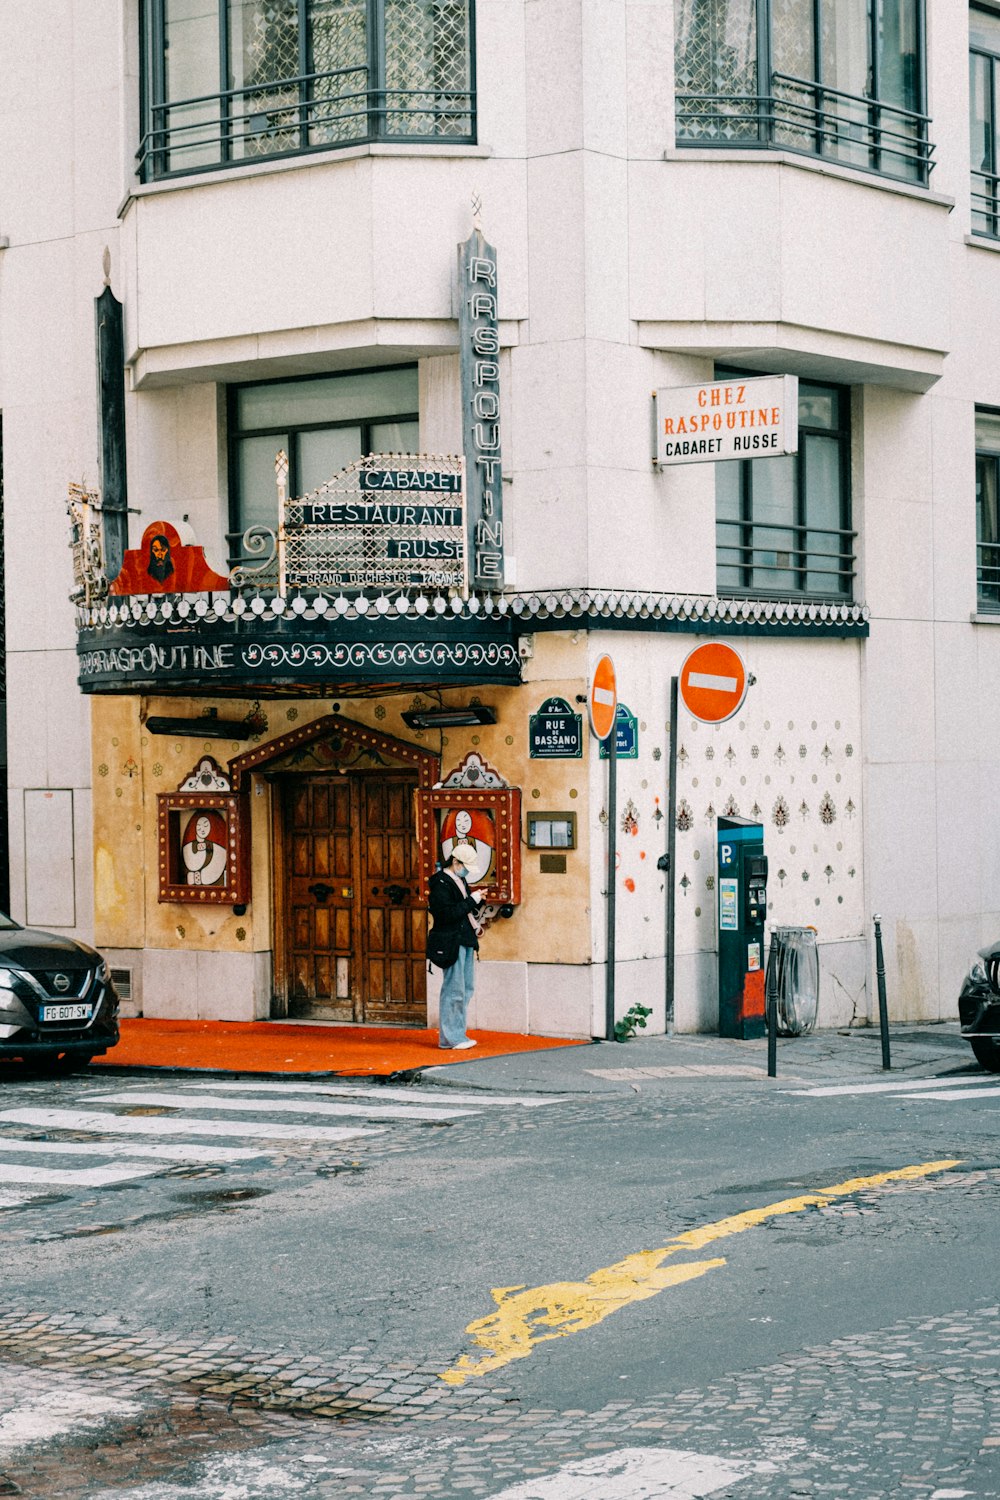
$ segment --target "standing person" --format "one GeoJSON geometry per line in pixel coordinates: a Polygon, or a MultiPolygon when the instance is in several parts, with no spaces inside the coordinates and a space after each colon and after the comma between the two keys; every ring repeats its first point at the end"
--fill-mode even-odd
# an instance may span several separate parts
{"type": "Polygon", "coordinates": [[[428,935],[427,950],[429,959],[443,969],[439,1014],[439,1046],[444,1049],[463,1050],[476,1046],[475,1040],[468,1038],[465,1031],[468,1008],[474,991],[474,965],[478,944],[478,929],[473,916],[484,898],[470,892],[467,882],[468,873],[477,860],[476,850],[467,843],[457,843],[429,882],[429,908],[434,924],[428,935]]]}

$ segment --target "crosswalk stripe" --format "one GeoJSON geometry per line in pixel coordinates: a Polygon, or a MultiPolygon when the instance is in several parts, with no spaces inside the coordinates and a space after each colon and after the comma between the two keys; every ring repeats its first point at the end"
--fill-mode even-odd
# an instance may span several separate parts
{"type": "Polygon", "coordinates": [[[922,1092],[914,1092],[906,1093],[902,1097],[913,1099],[928,1099],[963,1100],[975,1098],[991,1098],[1000,1096],[1000,1085],[990,1088],[972,1089],[963,1087],[944,1094],[933,1094],[922,1092]]]}
{"type": "Polygon", "coordinates": [[[0,1112],[0,1121],[62,1129],[119,1135],[151,1135],[168,1134],[256,1138],[267,1140],[333,1142],[383,1133],[380,1128],[316,1126],[247,1121],[224,1121],[194,1118],[177,1119],[164,1117],[148,1118],[121,1116],[109,1112],[62,1109],[15,1108],[0,1112]]]}
{"type": "MultiPolygon", "coordinates": [[[[967,1088],[971,1085],[997,1084],[995,1078],[987,1076],[982,1078],[965,1078],[958,1080],[954,1078],[902,1079],[872,1083],[861,1083],[842,1085],[819,1086],[811,1089],[781,1090],[785,1094],[803,1097],[827,1097],[898,1092],[908,1089],[946,1089],[967,1088]]],[[[970,1097],[979,1090],[971,1088],[966,1097],[970,1097]]]]}
{"type": "Polygon", "coordinates": [[[2,1162],[0,1166],[0,1182],[11,1184],[21,1183],[51,1186],[97,1187],[121,1183],[155,1174],[160,1169],[155,1165],[143,1165],[137,1162],[115,1166],[69,1169],[61,1169],[2,1162]]]}
{"type": "MultiPolygon", "coordinates": [[[[411,1103],[420,1098],[413,1089],[385,1087],[358,1087],[329,1083],[285,1081],[277,1082],[250,1080],[238,1081],[219,1080],[209,1083],[192,1083],[186,1086],[199,1091],[215,1091],[220,1090],[244,1093],[284,1093],[328,1095],[403,1101],[411,1103]]],[[[556,1102],[554,1097],[537,1097],[514,1095],[492,1095],[461,1092],[448,1089],[446,1102],[442,1097],[440,1104],[473,1104],[477,1106],[516,1106],[526,1108],[542,1107],[556,1102]]],[[[111,1098],[110,1094],[91,1097],[111,1098]]],[[[753,1069],[763,1075],[764,1069],[753,1069]]]]}
{"type": "Polygon", "coordinates": [[[393,1105],[383,1107],[362,1102],[357,1105],[316,1100],[286,1099],[267,1100],[266,1107],[259,1098],[233,1098],[221,1095],[158,1091],[124,1091],[103,1096],[105,1103],[137,1105],[156,1105],[174,1108],[207,1108],[220,1111],[259,1111],[263,1108],[282,1113],[316,1114],[341,1117],[362,1115],[366,1118],[436,1122],[467,1116],[475,1112],[465,1108],[453,1109],[432,1107],[393,1105]]]}
{"type": "Polygon", "coordinates": [[[260,1149],[219,1146],[179,1144],[152,1144],[114,1141],[81,1143],[74,1142],[22,1140],[0,1136],[0,1152],[33,1154],[76,1155],[151,1159],[207,1165],[260,1160],[266,1153],[260,1149]]]}

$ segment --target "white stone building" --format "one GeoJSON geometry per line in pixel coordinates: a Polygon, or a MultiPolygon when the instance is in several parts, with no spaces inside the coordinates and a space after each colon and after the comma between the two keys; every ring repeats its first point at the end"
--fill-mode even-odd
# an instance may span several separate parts
{"type": "Polygon", "coordinates": [[[554,696],[579,714],[594,662],[608,650],[637,729],[637,758],[618,764],[617,989],[619,1012],[640,1001],[665,1023],[665,878],[669,681],[698,639],[735,643],[756,679],[738,716],[716,728],[678,719],[675,1025],[710,1030],[717,1024],[715,817],[727,808],[761,820],[770,864],[770,922],[817,927],[823,973],[821,1025],[872,1014],[871,912],[882,912],[893,1016],[948,1018],[973,950],[1000,932],[1000,374],[992,344],[1000,320],[999,5],[935,0],[839,0],[835,7],[761,0],[61,0],[42,7],[13,0],[0,13],[3,55],[19,57],[0,104],[0,404],[3,425],[11,907],[18,919],[95,939],[130,976],[132,999],[146,1014],[419,1021],[427,1012],[412,794],[478,757],[521,796],[515,914],[488,931],[474,1025],[566,1035],[604,1031],[607,769],[585,732],[579,759],[531,756],[530,719],[554,696]],[[108,473],[121,458],[112,401],[98,386],[94,306],[106,281],[122,309],[128,546],[159,521],[194,539],[216,573],[246,562],[245,528],[277,525],[274,452],[289,455],[291,497],[310,493],[366,454],[461,455],[464,440],[456,247],[470,237],[477,203],[497,266],[504,587],[482,575],[468,599],[418,584],[316,590],[151,591],[75,605],[64,496],[70,482],[104,490],[108,574],[118,569],[108,473]],[[655,467],[652,391],[764,374],[798,375],[800,442],[796,456],[655,467]],[[187,827],[181,781],[207,755],[240,791],[241,882],[197,904],[168,870],[187,827]],[[404,712],[481,703],[496,722],[430,730],[406,724],[404,712]],[[526,843],[531,811],[576,823],[575,847],[547,853],[526,843]],[[230,731],[193,731],[213,712],[230,731]]]}

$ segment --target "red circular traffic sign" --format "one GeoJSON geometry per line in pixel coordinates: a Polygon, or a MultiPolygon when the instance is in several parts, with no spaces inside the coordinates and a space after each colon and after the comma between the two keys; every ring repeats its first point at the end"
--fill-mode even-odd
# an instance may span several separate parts
{"type": "Polygon", "coordinates": [[[711,642],[695,648],[686,658],[680,672],[679,689],[682,702],[694,718],[707,723],[721,723],[735,715],[744,701],[748,684],[748,674],[741,655],[725,642],[711,642]]]}
{"type": "Polygon", "coordinates": [[[617,706],[617,694],[615,670],[611,657],[605,654],[598,661],[593,672],[589,696],[589,714],[592,731],[599,740],[606,740],[614,728],[617,706]]]}

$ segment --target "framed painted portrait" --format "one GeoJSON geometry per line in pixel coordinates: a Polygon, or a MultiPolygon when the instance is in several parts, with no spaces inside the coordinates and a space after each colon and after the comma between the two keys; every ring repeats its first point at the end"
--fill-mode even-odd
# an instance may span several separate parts
{"type": "Polygon", "coordinates": [[[160,902],[199,904],[245,904],[249,898],[249,863],[248,812],[242,797],[234,794],[179,792],[158,795],[158,865],[160,902]]]}
{"type": "Polygon", "coordinates": [[[520,840],[521,792],[519,788],[492,788],[438,787],[417,791],[418,833],[420,852],[422,898],[426,900],[428,883],[439,863],[448,857],[456,844],[470,845],[476,851],[476,860],[469,870],[469,883],[488,903],[517,905],[520,901],[520,840]]]}

